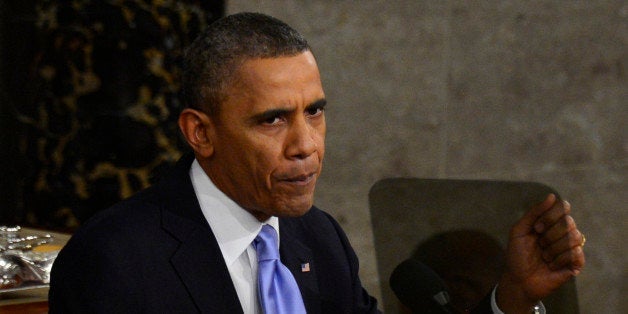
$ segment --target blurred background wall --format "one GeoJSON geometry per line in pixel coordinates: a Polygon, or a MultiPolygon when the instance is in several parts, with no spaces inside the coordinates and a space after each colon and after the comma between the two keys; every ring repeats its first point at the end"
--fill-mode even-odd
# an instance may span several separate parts
{"type": "Polygon", "coordinates": [[[329,104],[327,112],[328,130],[325,169],[317,190],[317,204],[340,220],[361,260],[362,280],[371,293],[378,294],[379,281],[389,281],[377,276],[371,225],[367,195],[372,184],[383,177],[406,176],[442,178],[471,178],[538,181],[552,186],[573,204],[573,215],[587,237],[587,268],[577,280],[581,313],[623,313],[628,306],[626,297],[628,274],[625,240],[628,236],[628,198],[626,180],[628,169],[628,72],[628,4],[622,0],[568,1],[331,1],[288,0],[262,1],[229,0],[226,12],[259,11],[276,16],[301,31],[314,47],[329,104]]]}
{"type": "MultiPolygon", "coordinates": [[[[1,220],[71,230],[93,212],[151,183],[162,166],[174,160],[183,148],[172,125],[178,106],[176,95],[177,55],[197,29],[224,12],[256,11],[274,15],[300,30],[314,47],[329,102],[326,166],[317,191],[317,205],[332,213],[344,227],[361,260],[361,275],[365,287],[378,298],[380,281],[389,281],[378,277],[371,225],[378,217],[369,217],[368,190],[380,178],[402,176],[438,178],[466,178],[538,181],[552,186],[574,205],[573,216],[587,236],[587,269],[577,280],[581,313],[622,313],[628,306],[625,296],[628,279],[625,240],[628,236],[626,180],[628,155],[627,122],[628,4],[621,0],[571,1],[370,1],[294,0],[256,1],[235,0],[223,1],[111,1],[105,9],[61,11],[70,27],[50,23],[51,16],[45,8],[64,1],[1,1],[0,64],[2,196],[1,220]],[[94,42],[111,50],[97,59],[90,59],[94,42]],[[126,59],[116,58],[131,46],[138,48],[126,59]],[[61,70],[74,80],[54,80],[61,70]],[[108,73],[106,92],[103,79],[93,73],[108,73]],[[92,60],[110,60],[101,64],[92,60]]],[[[69,1],[77,6],[91,1],[69,1]]]]}

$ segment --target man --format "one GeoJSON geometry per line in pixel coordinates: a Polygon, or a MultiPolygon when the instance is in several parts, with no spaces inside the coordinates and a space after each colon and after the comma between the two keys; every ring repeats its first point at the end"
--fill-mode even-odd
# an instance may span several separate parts
{"type": "MultiPolygon", "coordinates": [[[[326,102],[315,59],[305,39],[283,22],[261,14],[243,13],[224,18],[214,23],[194,42],[186,53],[183,85],[187,106],[180,115],[179,127],[195,154],[182,157],[172,175],[147,190],[93,217],[73,237],[59,255],[51,272],[50,313],[159,313],[166,312],[189,313],[269,313],[268,300],[261,275],[262,258],[258,258],[258,232],[269,229],[279,232],[280,261],[289,270],[288,281],[296,282],[294,288],[275,293],[275,297],[299,291],[290,304],[304,308],[309,313],[377,313],[377,302],[363,289],[358,276],[358,260],[344,233],[334,219],[313,205],[314,188],[322,168],[326,127],[324,111],[326,102]]],[[[569,206],[550,195],[546,201],[533,209],[513,228],[509,250],[509,268],[500,281],[496,297],[487,297],[508,313],[526,313],[543,297],[550,293],[583,267],[582,238],[569,214],[569,206]]],[[[491,312],[490,304],[478,311],[491,312]]]]}

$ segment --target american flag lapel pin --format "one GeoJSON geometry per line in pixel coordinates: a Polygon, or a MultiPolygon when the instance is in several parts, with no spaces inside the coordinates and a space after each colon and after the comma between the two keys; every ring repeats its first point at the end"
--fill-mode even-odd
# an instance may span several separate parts
{"type": "Polygon", "coordinates": [[[309,272],[310,270],[310,263],[301,263],[301,271],[304,272],[309,272]]]}

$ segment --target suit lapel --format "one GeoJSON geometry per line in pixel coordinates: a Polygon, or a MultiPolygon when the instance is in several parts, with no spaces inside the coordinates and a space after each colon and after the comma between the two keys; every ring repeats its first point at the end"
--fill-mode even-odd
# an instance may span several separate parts
{"type": "Polygon", "coordinates": [[[162,212],[162,227],[172,236],[180,242],[180,246],[171,258],[172,266],[187,289],[189,294],[201,313],[243,313],[237,294],[233,285],[225,262],[215,237],[201,211],[189,177],[189,171],[193,156],[185,156],[175,167],[173,175],[163,182],[161,194],[164,205],[162,212]]]}
{"type": "Polygon", "coordinates": [[[311,251],[300,239],[297,229],[294,224],[285,223],[285,220],[280,218],[280,254],[282,262],[291,271],[295,278],[299,287],[308,313],[321,313],[320,299],[316,272],[317,272],[316,264],[311,251]]]}
{"type": "Polygon", "coordinates": [[[220,250],[214,238],[209,236],[206,230],[196,228],[189,231],[186,238],[182,241],[181,245],[171,259],[172,266],[178,274],[201,313],[242,313],[242,309],[220,250]]]}

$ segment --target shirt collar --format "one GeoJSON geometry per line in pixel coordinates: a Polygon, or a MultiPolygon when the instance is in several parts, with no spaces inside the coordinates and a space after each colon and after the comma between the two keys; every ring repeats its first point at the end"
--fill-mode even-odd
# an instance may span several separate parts
{"type": "Polygon", "coordinates": [[[274,216],[270,217],[267,221],[263,222],[258,221],[255,217],[236,203],[221,191],[214,184],[201,167],[196,159],[192,165],[190,171],[191,180],[202,211],[212,230],[216,238],[226,263],[229,266],[242,254],[253,241],[261,229],[263,224],[269,224],[279,232],[279,227],[278,218],[274,216]]]}

